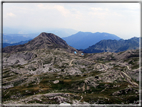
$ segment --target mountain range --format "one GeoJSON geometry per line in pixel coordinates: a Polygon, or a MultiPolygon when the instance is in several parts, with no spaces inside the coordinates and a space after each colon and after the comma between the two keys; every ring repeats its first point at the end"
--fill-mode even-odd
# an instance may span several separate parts
{"type": "MultiPolygon", "coordinates": [[[[50,33],[42,33],[39,35],[46,35],[45,37],[41,37],[44,38],[44,41],[43,40],[40,36],[35,37],[32,41],[32,39],[24,41],[23,41],[16,43],[8,44],[10,43],[3,43],[3,48],[9,46],[14,46],[13,49],[10,47],[6,48],[8,51],[12,49],[12,50],[14,49],[18,49],[17,52],[20,47],[20,50],[24,50],[28,49],[29,50],[46,47],[50,47],[49,45],[49,40],[53,42],[55,47],[63,46],[59,44],[66,44],[66,49],[68,46],[71,47],[72,46],[71,44],[73,44],[74,47],[88,47],[84,49],[83,48],[81,49],[75,48],[77,49],[84,52],[85,53],[92,53],[109,52],[117,52],[129,50],[134,49],[138,49],[139,47],[139,38],[136,37],[126,40],[121,39],[115,35],[107,33],[102,33],[96,32],[98,33],[84,32],[79,32],[77,33],[73,35],[62,39],[54,34],[50,33]],[[67,43],[67,42],[71,42],[70,43],[70,46],[67,43]],[[31,49],[26,45],[30,45],[31,49]],[[31,41],[31,43],[25,44],[30,41],[31,41]],[[89,44],[93,44],[89,46],[88,46],[89,44]],[[49,39],[46,42],[45,40],[49,39]],[[16,46],[14,45],[18,45],[20,46],[16,46]],[[37,42],[32,42],[34,41],[36,41],[37,42]],[[55,38],[56,36],[56,40],[55,38]],[[57,42],[58,40],[58,44],[57,42]],[[109,38],[111,39],[108,39],[109,38]],[[114,39],[116,40],[113,40],[114,39]],[[98,43],[95,43],[96,42],[98,43]],[[55,45],[56,43],[56,46],[55,45]]],[[[13,40],[17,40],[15,39],[14,38],[18,35],[14,35],[13,33],[9,39],[13,41],[13,40]]],[[[27,37],[22,37],[20,38],[19,34],[17,38],[18,40],[19,38],[22,39],[27,37]]],[[[3,37],[6,38],[6,36],[3,37]]],[[[76,49],[75,51],[77,51],[76,49]]],[[[69,50],[71,49],[72,50],[71,48],[69,50]]]]}
{"type": "Polygon", "coordinates": [[[18,42],[27,40],[35,38],[37,36],[42,32],[47,32],[52,33],[59,36],[60,37],[67,37],[78,32],[79,31],[73,30],[75,29],[61,28],[54,28],[38,29],[37,30],[29,29],[31,30],[23,28],[22,29],[5,27],[3,29],[3,35],[4,33],[3,38],[3,42],[8,43],[16,43],[18,42]]]}
{"type": "Polygon", "coordinates": [[[137,49],[139,48],[139,38],[135,37],[127,40],[119,39],[121,40],[102,40],[94,45],[91,46],[86,49],[82,50],[83,52],[88,53],[93,53],[108,52],[119,52],[128,50],[137,49]]]}
{"type": "Polygon", "coordinates": [[[40,35],[36,37],[32,40],[27,43],[22,45],[10,46],[3,48],[3,52],[8,53],[14,52],[27,51],[31,51],[37,49],[50,49],[55,48],[53,49],[58,48],[60,48],[65,49],[70,52],[74,51],[78,51],[77,50],[68,45],[64,40],[57,36],[51,33],[46,33],[44,32],[40,34],[40,35]]]}
{"type": "Polygon", "coordinates": [[[117,36],[113,34],[106,33],[102,33],[96,32],[97,33],[85,32],[79,32],[77,33],[72,35],[68,37],[64,37],[63,39],[71,46],[77,49],[84,49],[88,48],[88,47],[93,45],[100,41],[105,39],[108,40],[108,39],[117,40],[122,39],[117,36]]]}
{"type": "MultiPolygon", "coordinates": [[[[47,29],[47,31],[54,34],[60,36],[58,37],[63,37],[62,40],[63,39],[71,46],[77,49],[82,49],[87,48],[92,45],[93,45],[101,40],[106,39],[106,40],[109,39],[117,39],[115,40],[121,39],[115,35],[107,33],[102,33],[96,32],[98,33],[85,32],[81,32],[75,33],[78,32],[72,29],[47,29]],[[67,36],[69,37],[65,37],[63,36],[67,36]],[[71,35],[72,34],[74,35],[71,35]]],[[[41,33],[32,33],[28,34],[3,34],[3,44],[4,48],[6,46],[11,46],[19,44],[22,44],[18,42],[24,41],[25,43],[30,40],[34,38],[41,33]],[[15,44],[16,43],[18,44],[15,44]]]]}
{"type": "MultiPolygon", "coordinates": [[[[121,52],[115,53],[111,52],[95,53],[85,53],[82,55],[75,49],[67,44],[64,40],[52,33],[47,33],[43,32],[32,40],[27,43],[22,45],[12,46],[8,46],[3,48],[2,65],[2,100],[3,106],[7,106],[13,104],[17,105],[18,104],[31,104],[35,105],[40,104],[67,104],[71,106],[76,105],[90,106],[100,104],[117,104],[128,104],[136,106],[139,106],[141,102],[139,96],[140,98],[139,83],[140,83],[139,76],[139,72],[141,68],[139,65],[139,50],[129,50],[121,52]],[[78,53],[74,53],[75,50],[78,53]]],[[[131,46],[136,42],[130,42],[131,46]]],[[[137,40],[135,37],[131,41],[137,40]]],[[[125,45],[125,41],[121,43],[125,45]]],[[[116,43],[115,39],[113,44],[116,43]]]]}

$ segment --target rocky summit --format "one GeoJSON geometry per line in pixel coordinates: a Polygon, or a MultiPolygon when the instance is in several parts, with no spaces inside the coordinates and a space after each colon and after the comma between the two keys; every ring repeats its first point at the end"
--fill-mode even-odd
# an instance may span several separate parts
{"type": "Polygon", "coordinates": [[[82,54],[78,51],[74,52],[75,49],[71,47],[64,41],[55,35],[50,33],[42,33],[31,41],[23,45],[13,46],[4,48],[2,62],[3,60],[2,75],[2,99],[3,105],[12,104],[60,104],[58,105],[67,104],[67,105],[74,104],[121,104],[133,104],[137,105],[140,103],[139,98],[139,72],[141,68],[139,65],[139,50],[129,50],[121,52],[115,53],[110,52],[96,53],[92,53],[90,54],[86,53],[82,54]]]}
{"type": "Polygon", "coordinates": [[[10,46],[3,48],[3,52],[8,53],[18,52],[25,51],[30,51],[38,49],[52,49],[61,48],[65,49],[70,52],[77,51],[77,50],[69,46],[64,40],[57,36],[51,33],[46,33],[44,32],[42,33],[38,36],[32,40],[25,44],[21,45],[14,46],[10,46]]]}

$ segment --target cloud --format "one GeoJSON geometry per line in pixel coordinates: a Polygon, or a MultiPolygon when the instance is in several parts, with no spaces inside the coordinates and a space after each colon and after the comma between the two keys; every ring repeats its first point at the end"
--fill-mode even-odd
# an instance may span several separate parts
{"type": "Polygon", "coordinates": [[[55,5],[54,8],[58,10],[60,12],[61,12],[62,15],[66,17],[70,15],[70,11],[66,9],[62,6],[58,5],[55,5]]]}
{"type": "Polygon", "coordinates": [[[8,15],[7,16],[13,17],[17,16],[11,12],[6,14],[8,15]]]}
{"type": "Polygon", "coordinates": [[[94,11],[101,11],[105,9],[99,8],[91,7],[90,9],[94,11]]]}
{"type": "Polygon", "coordinates": [[[69,28],[82,31],[99,32],[106,32],[115,34],[119,36],[123,36],[125,38],[131,38],[128,35],[132,37],[134,35],[140,36],[140,7],[139,3],[16,3],[5,3],[3,7],[4,9],[3,16],[4,16],[3,20],[3,25],[7,27],[12,27],[31,30],[45,29],[52,28],[69,28]]]}
{"type": "Polygon", "coordinates": [[[46,8],[42,5],[44,4],[38,4],[37,7],[39,7],[40,9],[44,9],[46,8]]]}
{"type": "Polygon", "coordinates": [[[36,6],[40,9],[42,9],[42,11],[51,10],[49,11],[59,12],[64,16],[66,17],[70,15],[70,11],[68,9],[64,8],[65,7],[58,4],[50,4],[52,5],[46,4],[39,4],[36,6]]]}
{"type": "Polygon", "coordinates": [[[39,9],[53,9],[53,4],[52,3],[49,5],[41,3],[40,3],[36,5],[39,9]]]}

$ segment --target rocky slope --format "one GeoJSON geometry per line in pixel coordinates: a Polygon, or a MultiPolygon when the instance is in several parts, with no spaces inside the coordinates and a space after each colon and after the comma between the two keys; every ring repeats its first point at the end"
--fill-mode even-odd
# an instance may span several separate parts
{"type": "MultiPolygon", "coordinates": [[[[2,75],[3,79],[2,86],[3,86],[2,95],[3,105],[10,104],[64,104],[62,103],[69,104],[131,104],[129,103],[135,104],[139,104],[139,68],[140,70],[139,63],[139,50],[132,50],[116,53],[107,52],[103,53],[89,54],[84,54],[84,56],[80,55],[79,53],[75,54],[70,52],[65,51],[63,48],[59,50],[58,48],[56,49],[35,49],[31,51],[23,51],[15,53],[3,53],[3,71],[2,75]]],[[[43,37],[47,35],[40,35],[40,38],[45,38],[43,37]]],[[[60,45],[66,46],[66,42],[60,45]]],[[[50,39],[49,39],[45,41],[50,41],[50,39]]],[[[36,43],[36,40],[32,42],[36,43]]]]}
{"type": "Polygon", "coordinates": [[[8,53],[16,52],[25,51],[30,51],[40,49],[51,49],[55,48],[53,49],[60,48],[65,49],[70,52],[76,51],[77,50],[73,48],[68,45],[64,40],[57,36],[51,33],[46,33],[44,32],[42,33],[38,36],[32,40],[25,44],[21,45],[14,46],[10,46],[3,48],[3,52],[8,53]]]}

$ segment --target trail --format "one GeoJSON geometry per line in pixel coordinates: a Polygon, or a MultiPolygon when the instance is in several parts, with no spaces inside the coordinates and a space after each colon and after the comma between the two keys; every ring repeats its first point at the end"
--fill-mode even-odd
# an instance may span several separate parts
{"type": "Polygon", "coordinates": [[[69,66],[73,66],[72,62],[76,59],[72,59],[69,64],[69,66]]]}

